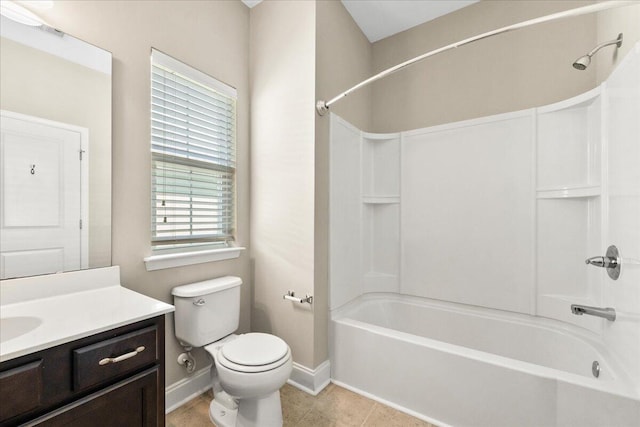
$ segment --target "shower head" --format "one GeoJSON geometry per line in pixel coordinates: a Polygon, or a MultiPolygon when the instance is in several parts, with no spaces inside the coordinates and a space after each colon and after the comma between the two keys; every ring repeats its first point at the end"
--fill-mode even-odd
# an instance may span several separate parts
{"type": "Polygon", "coordinates": [[[588,55],[586,55],[579,58],[573,63],[573,67],[576,69],[580,70],[584,70],[587,68],[591,61],[591,57],[588,55]]]}
{"type": "Polygon", "coordinates": [[[589,65],[591,61],[591,57],[601,49],[604,47],[611,45],[615,45],[618,49],[622,44],[623,39],[623,35],[621,32],[616,39],[601,44],[597,46],[591,51],[586,55],[579,58],[573,63],[573,67],[578,70],[585,70],[589,65]]]}

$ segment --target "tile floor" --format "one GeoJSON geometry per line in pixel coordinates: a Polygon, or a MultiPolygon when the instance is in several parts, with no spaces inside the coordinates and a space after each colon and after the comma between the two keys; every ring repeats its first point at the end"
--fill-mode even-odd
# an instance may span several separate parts
{"type": "MultiPolygon", "coordinates": [[[[436,427],[431,424],[410,416],[333,384],[328,385],[318,396],[312,396],[289,385],[285,384],[281,390],[281,398],[283,410],[284,426],[315,427],[336,427],[365,426],[376,427],[436,427]]],[[[211,427],[208,414],[208,407],[212,394],[208,392],[191,401],[167,415],[166,427],[211,427]]]]}

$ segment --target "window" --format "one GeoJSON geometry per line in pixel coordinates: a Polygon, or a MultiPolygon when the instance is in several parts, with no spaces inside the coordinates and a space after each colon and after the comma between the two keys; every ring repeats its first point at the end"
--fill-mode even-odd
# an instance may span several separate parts
{"type": "Polygon", "coordinates": [[[231,246],[235,230],[235,144],[236,90],[156,50],[152,50],[151,95],[151,142],[152,164],[151,212],[152,218],[152,244],[154,250],[191,247],[206,249],[231,246]]]}

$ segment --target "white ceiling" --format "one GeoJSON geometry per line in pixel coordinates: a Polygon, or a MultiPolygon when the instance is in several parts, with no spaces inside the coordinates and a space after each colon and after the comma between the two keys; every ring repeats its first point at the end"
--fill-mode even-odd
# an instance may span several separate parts
{"type": "Polygon", "coordinates": [[[371,43],[390,36],[477,2],[478,0],[469,1],[447,0],[340,0],[371,43]]]}
{"type": "MultiPolygon", "coordinates": [[[[390,36],[477,2],[478,0],[465,1],[459,0],[340,0],[371,43],[390,36]]],[[[263,0],[241,0],[250,8],[260,3],[263,0]]]]}

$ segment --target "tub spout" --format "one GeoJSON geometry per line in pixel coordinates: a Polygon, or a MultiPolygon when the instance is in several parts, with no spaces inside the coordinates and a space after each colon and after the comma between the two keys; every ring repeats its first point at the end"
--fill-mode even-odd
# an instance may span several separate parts
{"type": "Polygon", "coordinates": [[[585,314],[604,318],[610,321],[615,321],[616,317],[615,309],[611,308],[604,308],[587,306],[575,304],[571,304],[571,309],[572,313],[577,315],[581,315],[585,314]]]}

